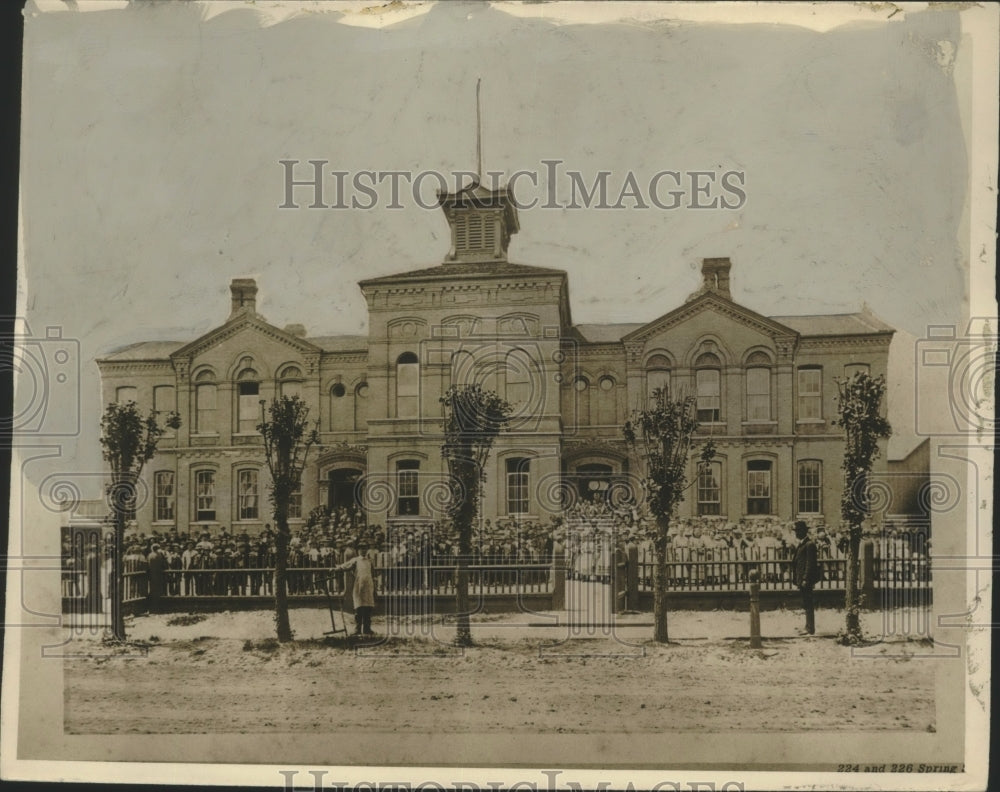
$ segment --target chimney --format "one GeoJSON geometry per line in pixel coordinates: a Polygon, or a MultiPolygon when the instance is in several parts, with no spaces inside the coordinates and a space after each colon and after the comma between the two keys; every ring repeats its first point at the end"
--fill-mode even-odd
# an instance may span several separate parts
{"type": "Polygon", "coordinates": [[[703,284],[700,292],[712,292],[729,300],[733,299],[730,292],[730,278],[731,262],[729,258],[703,258],[702,265],[703,284]]]}
{"type": "Polygon", "coordinates": [[[256,300],[257,288],[255,280],[251,278],[237,278],[232,280],[230,285],[232,307],[229,319],[231,320],[243,311],[248,311],[251,313],[256,313],[256,300]]]}

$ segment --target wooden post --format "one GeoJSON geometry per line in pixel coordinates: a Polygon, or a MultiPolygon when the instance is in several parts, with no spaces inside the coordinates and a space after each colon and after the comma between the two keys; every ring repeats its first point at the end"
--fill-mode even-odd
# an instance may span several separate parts
{"type": "Polygon", "coordinates": [[[559,542],[555,542],[553,546],[552,557],[551,577],[552,583],[552,610],[561,610],[565,609],[565,584],[566,580],[565,561],[565,552],[563,546],[559,542]]]}
{"type": "Polygon", "coordinates": [[[762,642],[760,628],[760,604],[759,606],[760,592],[759,573],[757,569],[754,569],[749,572],[748,578],[750,582],[750,649],[762,649],[762,642]]]}

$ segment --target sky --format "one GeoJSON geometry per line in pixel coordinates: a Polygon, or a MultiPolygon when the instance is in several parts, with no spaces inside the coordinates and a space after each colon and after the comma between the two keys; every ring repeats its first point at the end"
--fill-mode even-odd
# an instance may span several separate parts
{"type": "MultiPolygon", "coordinates": [[[[80,435],[61,438],[58,459],[27,475],[35,480],[56,466],[99,470],[100,391],[95,358],[125,344],[148,339],[188,341],[227,319],[231,278],[256,277],[259,311],[274,324],[302,323],[311,335],[366,333],[366,311],[357,280],[438,264],[447,252],[447,225],[439,210],[422,208],[404,191],[395,209],[383,184],[373,209],[309,209],[312,191],[297,188],[298,209],[285,208],[285,160],[298,160],[297,179],[311,174],[308,160],[325,160],[327,171],[468,171],[476,168],[476,82],[482,80],[482,154],[487,170],[539,172],[539,189],[520,179],[522,201],[548,194],[545,160],[560,160],[559,174],[577,170],[587,184],[607,170],[612,202],[630,172],[648,199],[648,181],[660,171],[740,172],[745,199],[734,208],[690,208],[690,191],[677,208],[525,208],[509,252],[513,262],[568,270],[574,322],[648,322],[675,307],[698,286],[701,257],[729,256],[735,300],[766,315],[855,312],[864,304],[912,343],[932,323],[962,323],[967,307],[970,77],[959,13],[946,10],[897,13],[853,9],[854,20],[838,26],[811,10],[813,27],[776,22],[777,8],[742,13],[741,24],[682,20],[676,7],[601,8],[602,24],[576,7],[465,3],[412,4],[366,13],[362,4],[292,7],[190,2],[80,11],[29,6],[25,26],[20,304],[32,338],[44,338],[48,326],[79,342],[80,382],[52,388],[52,411],[80,400],[80,435]]],[[[559,176],[559,203],[568,203],[568,177],[559,176]]]]}

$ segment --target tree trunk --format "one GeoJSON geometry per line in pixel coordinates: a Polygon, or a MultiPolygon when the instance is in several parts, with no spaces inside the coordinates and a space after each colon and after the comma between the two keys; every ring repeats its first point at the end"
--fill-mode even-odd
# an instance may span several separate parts
{"type": "Polygon", "coordinates": [[[452,469],[457,475],[462,488],[462,500],[458,507],[455,518],[459,547],[456,576],[456,644],[469,647],[473,644],[471,632],[469,586],[469,562],[472,552],[472,537],[473,525],[476,515],[479,490],[479,471],[471,460],[471,448],[462,450],[469,456],[453,460],[452,469]]]}
{"type": "Polygon", "coordinates": [[[654,543],[655,564],[654,575],[654,640],[661,643],[668,643],[668,636],[667,590],[668,580],[667,549],[667,539],[669,531],[669,519],[661,516],[657,521],[657,531],[654,543]]]}
{"type": "Polygon", "coordinates": [[[276,515],[275,568],[273,581],[274,585],[275,607],[275,621],[277,638],[278,642],[288,642],[292,640],[292,631],[290,626],[287,593],[287,568],[289,536],[289,529],[287,521],[287,514],[279,506],[276,515]]]}
{"type": "Polygon", "coordinates": [[[114,539],[112,559],[112,573],[110,599],[111,605],[111,624],[113,637],[120,642],[127,639],[124,621],[124,536],[126,525],[126,510],[130,502],[130,493],[135,490],[130,484],[128,477],[122,474],[113,474],[112,480],[111,501],[114,519],[114,539]]]}
{"type": "Polygon", "coordinates": [[[849,531],[848,554],[846,565],[845,600],[846,622],[846,637],[849,642],[859,642],[862,638],[860,619],[860,546],[862,535],[862,524],[850,525],[849,531]]]}

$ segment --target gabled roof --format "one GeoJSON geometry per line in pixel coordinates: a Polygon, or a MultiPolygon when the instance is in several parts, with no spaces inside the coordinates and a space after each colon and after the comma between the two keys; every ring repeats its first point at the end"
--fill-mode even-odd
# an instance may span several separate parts
{"type": "Polygon", "coordinates": [[[788,326],[804,336],[843,335],[854,335],[888,333],[896,331],[869,312],[860,313],[771,317],[776,321],[788,326]]]}
{"type": "Polygon", "coordinates": [[[325,352],[342,352],[365,351],[368,347],[368,336],[360,335],[340,335],[338,336],[323,336],[307,337],[307,341],[319,347],[325,352]]]}
{"type": "Polygon", "coordinates": [[[767,317],[721,296],[714,292],[708,291],[694,297],[677,308],[623,336],[622,341],[643,341],[660,332],[684,321],[705,310],[715,310],[728,315],[735,320],[771,336],[796,336],[797,331],[775,319],[767,317]]]}
{"type": "Polygon", "coordinates": [[[480,263],[445,263],[425,268],[363,280],[358,283],[363,288],[372,285],[390,284],[400,282],[433,282],[457,279],[480,279],[528,277],[557,277],[565,279],[568,275],[564,270],[545,268],[508,262],[482,262],[480,263]]]}
{"type": "Polygon", "coordinates": [[[135,343],[114,350],[105,355],[98,358],[98,362],[141,361],[155,361],[160,360],[169,361],[170,354],[184,346],[184,342],[172,341],[148,341],[135,343]]]}
{"type": "Polygon", "coordinates": [[[619,323],[615,324],[583,324],[575,325],[573,329],[579,340],[585,343],[617,343],[626,335],[644,326],[642,323],[619,323]]]}
{"type": "Polygon", "coordinates": [[[304,353],[320,353],[322,349],[306,339],[293,335],[267,322],[258,314],[251,310],[244,310],[225,323],[171,353],[171,357],[189,357],[234,335],[242,330],[249,328],[255,329],[304,353]]]}

